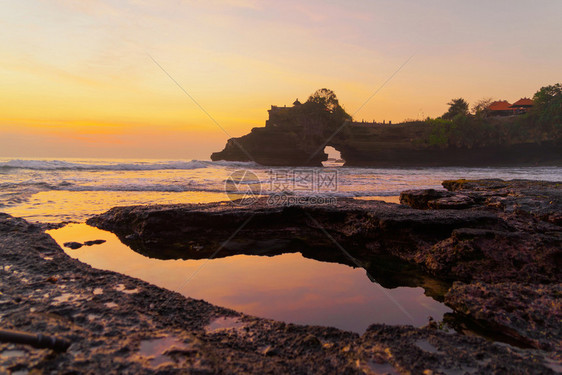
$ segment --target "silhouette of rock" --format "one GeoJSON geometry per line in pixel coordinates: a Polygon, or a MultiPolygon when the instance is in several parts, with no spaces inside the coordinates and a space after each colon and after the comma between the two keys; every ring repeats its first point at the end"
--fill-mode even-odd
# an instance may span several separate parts
{"type": "MultiPolygon", "coordinates": [[[[324,146],[331,146],[340,152],[346,166],[373,167],[419,166],[468,166],[562,164],[562,140],[544,140],[540,142],[524,141],[501,142],[485,137],[487,143],[473,144],[469,147],[455,144],[435,145],[430,142],[434,129],[432,124],[419,121],[385,125],[376,123],[353,122],[345,117],[334,117],[324,111],[309,110],[309,102],[291,107],[271,107],[265,127],[253,128],[250,133],[241,137],[229,139],[222,151],[213,153],[210,158],[214,161],[222,160],[231,161],[252,161],[269,166],[319,166],[329,157],[324,151],[324,146]]],[[[504,122],[493,125],[499,127],[506,126],[504,122]]]]}
{"type": "Polygon", "coordinates": [[[105,243],[106,241],[107,240],[97,239],[99,240],[94,240],[86,241],[84,242],[84,246],[91,246],[105,243]]]}

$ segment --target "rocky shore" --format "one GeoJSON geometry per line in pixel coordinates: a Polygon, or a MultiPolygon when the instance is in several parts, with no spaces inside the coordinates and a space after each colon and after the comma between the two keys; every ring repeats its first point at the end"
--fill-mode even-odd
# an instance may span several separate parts
{"type": "Polygon", "coordinates": [[[272,206],[264,199],[249,207],[226,203],[182,205],[119,207],[87,220],[90,225],[110,230],[133,249],[151,257],[197,259],[244,253],[278,253],[296,250],[311,258],[362,266],[377,282],[423,286],[427,294],[442,300],[470,322],[484,330],[510,338],[517,347],[479,337],[452,332],[434,321],[424,327],[373,325],[363,335],[322,327],[300,326],[253,317],[188,298],[117,273],[94,269],[68,257],[41,227],[1,213],[0,218],[0,271],[2,278],[0,305],[3,328],[54,334],[74,342],[64,354],[12,344],[0,344],[1,371],[163,373],[284,373],[451,374],[456,373],[547,374],[561,371],[561,333],[562,184],[549,182],[488,180],[478,181],[444,181],[445,190],[407,191],[401,195],[401,205],[372,201],[341,200],[335,205],[272,206]],[[383,259],[396,267],[381,267],[377,260],[383,259]]]}

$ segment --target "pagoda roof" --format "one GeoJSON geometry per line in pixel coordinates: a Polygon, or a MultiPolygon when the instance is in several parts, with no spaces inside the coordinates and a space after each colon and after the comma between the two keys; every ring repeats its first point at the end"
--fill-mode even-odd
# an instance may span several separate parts
{"type": "Polygon", "coordinates": [[[489,110],[492,111],[505,111],[512,110],[511,105],[510,103],[504,100],[502,101],[496,101],[491,103],[488,107],[489,110]]]}
{"type": "Polygon", "coordinates": [[[534,101],[532,99],[526,98],[522,98],[520,99],[514,103],[513,104],[511,107],[519,107],[532,106],[534,105],[534,101]]]}

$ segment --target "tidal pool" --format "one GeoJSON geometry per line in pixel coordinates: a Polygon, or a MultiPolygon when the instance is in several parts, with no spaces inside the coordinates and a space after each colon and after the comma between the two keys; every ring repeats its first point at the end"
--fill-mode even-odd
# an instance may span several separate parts
{"type": "Polygon", "coordinates": [[[238,255],[214,259],[185,260],[177,259],[164,260],[149,258],[134,251],[125,245],[112,233],[83,224],[71,224],[62,228],[48,231],[68,255],[96,268],[114,271],[144,280],[158,286],[181,293],[185,296],[205,300],[213,304],[230,308],[248,314],[293,323],[336,327],[345,330],[363,333],[372,323],[426,325],[430,316],[436,320],[441,320],[444,314],[453,311],[443,304],[425,295],[422,287],[399,287],[387,289],[370,279],[364,268],[354,268],[343,264],[320,261],[303,257],[300,253],[287,253],[273,256],[261,255],[238,255]],[[64,242],[82,242],[103,239],[105,243],[73,250],[63,247],[64,242]]]}

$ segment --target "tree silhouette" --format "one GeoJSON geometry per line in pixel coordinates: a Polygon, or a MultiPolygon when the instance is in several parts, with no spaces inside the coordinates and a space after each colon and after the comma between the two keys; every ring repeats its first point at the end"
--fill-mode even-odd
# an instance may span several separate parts
{"type": "Polygon", "coordinates": [[[474,115],[478,118],[484,118],[488,117],[490,110],[489,112],[489,107],[492,102],[492,98],[483,98],[476,102],[472,107],[472,111],[474,115]]]}
{"type": "Polygon", "coordinates": [[[323,106],[327,110],[332,113],[339,107],[340,107],[339,102],[336,95],[334,91],[326,88],[323,88],[316,91],[308,98],[307,102],[311,103],[315,103],[323,106]]]}
{"type": "Polygon", "coordinates": [[[352,118],[339,103],[339,101],[334,91],[326,88],[323,88],[316,91],[311,95],[309,97],[307,101],[303,106],[306,111],[310,113],[317,113],[321,112],[328,114],[329,122],[333,124],[330,126],[339,126],[345,122],[351,120],[352,118]]]}
{"type": "Polygon", "coordinates": [[[442,117],[444,119],[451,119],[458,115],[466,115],[468,114],[469,104],[462,98],[458,98],[456,99],[452,99],[451,102],[447,103],[450,106],[448,110],[442,117]]]}

